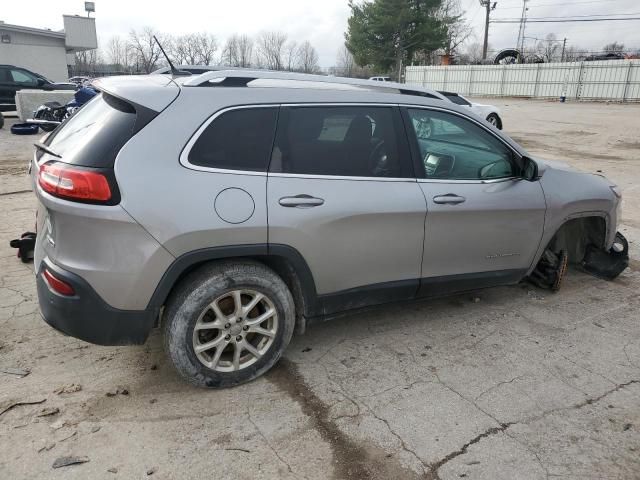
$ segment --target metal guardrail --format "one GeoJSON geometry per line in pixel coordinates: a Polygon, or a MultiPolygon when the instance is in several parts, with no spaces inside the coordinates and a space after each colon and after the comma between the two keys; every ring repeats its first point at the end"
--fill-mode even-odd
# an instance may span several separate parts
{"type": "Polygon", "coordinates": [[[567,99],[582,100],[608,100],[630,102],[640,102],[640,60],[615,60],[610,61],[501,65],[421,66],[410,66],[406,68],[405,83],[438,90],[451,91],[470,96],[481,96],[547,98],[559,98],[564,94],[567,99]]]}

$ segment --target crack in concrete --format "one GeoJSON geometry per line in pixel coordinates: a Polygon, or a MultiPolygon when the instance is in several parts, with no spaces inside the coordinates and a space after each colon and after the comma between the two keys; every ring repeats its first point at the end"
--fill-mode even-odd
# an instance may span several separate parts
{"type": "MultiPolygon", "coordinates": [[[[511,426],[519,424],[525,425],[543,418],[554,413],[567,410],[577,410],[586,406],[594,404],[602,400],[608,396],[628,386],[635,384],[639,384],[640,380],[634,379],[624,383],[618,384],[613,388],[596,397],[590,398],[578,403],[569,406],[556,408],[546,411],[539,415],[533,416],[520,421],[501,423],[500,421],[498,427],[492,427],[481,433],[465,444],[459,449],[452,452],[440,460],[431,464],[426,477],[427,480],[440,480],[438,472],[441,467],[455,458],[461,455],[466,454],[470,446],[478,443],[485,438],[501,433],[505,434],[525,447],[531,453],[536,457],[546,473],[547,479],[550,474],[538,454],[506,432],[511,426]]],[[[479,407],[472,401],[468,399],[441,381],[436,373],[436,376],[442,385],[473,405],[479,410],[493,419],[497,421],[497,419],[479,407]]]]}
{"type": "Polygon", "coordinates": [[[628,342],[623,346],[623,352],[627,360],[630,365],[631,366],[635,368],[640,368],[640,366],[633,361],[631,359],[628,352],[627,353],[627,348],[634,342],[633,340],[628,342]]]}
{"type": "Polygon", "coordinates": [[[413,449],[409,448],[404,440],[390,425],[387,419],[382,417],[378,416],[372,408],[365,404],[366,407],[373,417],[385,424],[389,432],[399,441],[401,446],[404,451],[410,454],[419,462],[423,469],[423,472],[427,473],[429,467],[420,457],[413,449]]]}
{"type": "MultiPolygon", "coordinates": [[[[266,376],[272,382],[291,397],[300,407],[302,411],[310,420],[314,429],[331,448],[334,459],[335,468],[334,477],[342,479],[379,479],[398,478],[413,479],[424,478],[411,470],[404,467],[398,460],[387,454],[385,450],[374,445],[362,445],[349,438],[330,417],[330,407],[313,393],[298,370],[297,365],[284,357],[266,376]]],[[[345,398],[352,400],[345,393],[345,398]]]]}
{"type": "Polygon", "coordinates": [[[269,449],[271,450],[281,463],[283,463],[291,474],[294,474],[292,468],[288,462],[282,458],[275,448],[271,444],[267,438],[259,427],[252,418],[250,411],[250,407],[248,404],[247,409],[247,416],[249,421],[253,426],[259,435],[263,440],[269,449]]]}
{"type": "Polygon", "coordinates": [[[507,381],[502,381],[496,384],[484,391],[474,398],[473,402],[476,402],[480,398],[486,394],[498,388],[503,385],[510,384],[519,379],[521,379],[526,375],[519,375],[507,381]]]}
{"type": "Polygon", "coordinates": [[[503,432],[515,423],[513,421],[508,423],[503,423],[498,427],[493,427],[486,430],[464,444],[461,448],[450,453],[440,460],[430,465],[426,476],[426,480],[439,480],[440,478],[438,472],[441,467],[458,456],[466,454],[469,447],[480,442],[483,439],[496,434],[503,432]]]}

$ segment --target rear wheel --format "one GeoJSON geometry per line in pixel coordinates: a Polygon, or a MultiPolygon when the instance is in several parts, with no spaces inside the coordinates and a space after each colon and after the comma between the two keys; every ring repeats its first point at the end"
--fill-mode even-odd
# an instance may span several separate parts
{"type": "Polygon", "coordinates": [[[185,279],[180,285],[167,304],[164,328],[166,352],[177,371],[188,381],[199,386],[217,388],[237,385],[252,380],[269,370],[281,356],[292,337],[295,321],[295,311],[292,295],[280,277],[261,263],[248,262],[224,262],[203,267],[185,279]]]}

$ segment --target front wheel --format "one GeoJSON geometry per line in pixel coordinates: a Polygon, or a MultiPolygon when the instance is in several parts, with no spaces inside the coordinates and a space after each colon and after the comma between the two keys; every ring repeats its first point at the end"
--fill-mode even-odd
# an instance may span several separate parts
{"type": "Polygon", "coordinates": [[[164,326],[165,349],[172,363],[181,376],[194,385],[213,388],[229,387],[250,381],[266,372],[278,361],[291,339],[295,323],[295,310],[292,296],[286,285],[278,275],[261,263],[247,261],[243,262],[224,262],[208,265],[189,275],[180,285],[167,304],[164,326]]]}
{"type": "Polygon", "coordinates": [[[502,122],[500,118],[497,114],[493,113],[490,113],[487,118],[487,122],[491,124],[500,130],[502,130],[502,122]]]}

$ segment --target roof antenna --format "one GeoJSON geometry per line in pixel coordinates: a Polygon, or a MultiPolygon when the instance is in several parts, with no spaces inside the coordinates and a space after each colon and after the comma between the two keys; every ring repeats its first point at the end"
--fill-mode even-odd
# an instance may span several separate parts
{"type": "Polygon", "coordinates": [[[153,37],[169,65],[171,73],[175,76],[184,75],[191,75],[191,73],[187,71],[177,69],[173,64],[155,35],[153,35],[153,37]]]}

